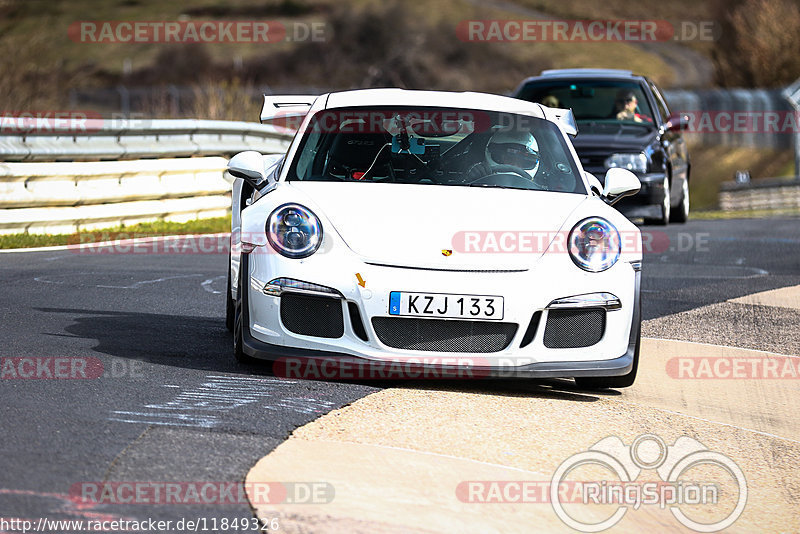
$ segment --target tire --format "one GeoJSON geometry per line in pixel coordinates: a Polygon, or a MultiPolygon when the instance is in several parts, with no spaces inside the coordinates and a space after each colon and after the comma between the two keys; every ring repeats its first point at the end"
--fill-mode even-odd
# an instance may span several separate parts
{"type": "Polygon", "coordinates": [[[631,386],[634,382],[637,374],[640,348],[641,324],[637,328],[637,335],[632,368],[628,374],[620,376],[602,377],[575,377],[576,385],[581,389],[589,390],[625,388],[631,386]]]}
{"type": "Polygon", "coordinates": [[[671,213],[671,207],[670,190],[669,177],[665,175],[664,179],[663,188],[665,193],[660,206],[661,210],[661,216],[658,218],[646,218],[645,223],[665,226],[669,224],[671,213]]]}
{"type": "Polygon", "coordinates": [[[245,354],[243,350],[243,330],[244,326],[243,322],[242,305],[242,300],[243,292],[241,281],[241,266],[240,269],[240,276],[237,285],[237,298],[233,305],[234,309],[233,332],[233,352],[235,360],[241,364],[253,364],[256,360],[245,354]]]}
{"type": "Polygon", "coordinates": [[[681,223],[685,223],[689,220],[690,202],[688,179],[683,179],[681,200],[680,203],[676,209],[672,211],[671,218],[671,222],[681,223]]]}
{"type": "Polygon", "coordinates": [[[235,312],[234,304],[233,302],[231,288],[230,263],[230,255],[229,255],[227,279],[226,294],[226,327],[230,332],[234,332],[235,312]]]}

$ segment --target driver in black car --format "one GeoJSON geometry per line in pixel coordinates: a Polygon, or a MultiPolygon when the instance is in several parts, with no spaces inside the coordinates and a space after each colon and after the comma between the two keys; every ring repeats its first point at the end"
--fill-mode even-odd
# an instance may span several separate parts
{"type": "Polygon", "coordinates": [[[478,163],[471,167],[467,173],[467,180],[473,181],[489,175],[501,173],[512,173],[520,175],[519,171],[524,171],[533,181],[539,167],[540,160],[538,143],[530,131],[513,129],[501,129],[493,134],[486,146],[485,153],[485,160],[478,163]]]}

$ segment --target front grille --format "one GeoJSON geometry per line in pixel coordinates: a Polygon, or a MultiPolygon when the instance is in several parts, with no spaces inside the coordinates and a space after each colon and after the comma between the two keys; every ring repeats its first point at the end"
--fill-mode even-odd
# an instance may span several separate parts
{"type": "Polygon", "coordinates": [[[337,298],[314,296],[292,293],[283,293],[280,298],[280,310],[281,320],[285,328],[291,332],[303,335],[328,338],[337,338],[342,337],[344,330],[344,324],[341,300],[337,298]]]}
{"type": "Polygon", "coordinates": [[[544,335],[544,346],[548,348],[578,348],[592,346],[601,340],[605,331],[606,314],[605,310],[597,308],[569,310],[549,310],[544,335]]]}
{"type": "Polygon", "coordinates": [[[388,346],[401,349],[440,352],[488,353],[501,351],[509,345],[517,331],[518,325],[513,323],[494,322],[383,317],[373,317],[372,326],[381,342],[388,346]]]}
{"type": "Polygon", "coordinates": [[[594,174],[603,184],[604,181],[604,175],[607,169],[605,162],[610,155],[610,152],[592,153],[587,154],[585,150],[583,152],[579,152],[579,158],[584,169],[589,172],[594,174]]]}

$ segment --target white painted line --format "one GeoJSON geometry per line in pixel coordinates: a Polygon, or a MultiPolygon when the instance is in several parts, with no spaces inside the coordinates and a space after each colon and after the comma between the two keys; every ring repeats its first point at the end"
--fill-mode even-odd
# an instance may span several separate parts
{"type": "Polygon", "coordinates": [[[220,275],[213,278],[208,279],[202,282],[201,285],[204,290],[212,294],[221,294],[221,291],[214,290],[211,286],[216,280],[222,279],[227,277],[227,275],[220,275]]]}
{"type": "MultiPolygon", "coordinates": [[[[510,466],[477,460],[471,458],[415,449],[363,442],[345,441],[313,440],[313,443],[329,443],[333,444],[346,443],[363,446],[407,452],[424,455],[452,459],[512,471],[544,477],[548,480],[552,477],[552,473],[548,474],[532,471],[510,466]]],[[[302,441],[311,442],[312,440],[298,438],[302,441]]],[[[291,442],[291,438],[284,443],[291,442]]]]}
{"type": "Polygon", "coordinates": [[[149,284],[158,283],[169,280],[178,279],[189,278],[193,277],[204,276],[201,274],[193,274],[189,275],[179,275],[160,278],[152,280],[147,280],[136,282],[131,285],[127,286],[99,285],[94,286],[100,288],[107,288],[130,289],[137,289],[145,284],[149,284]]]}
{"type": "Polygon", "coordinates": [[[662,412],[685,417],[727,427],[734,428],[744,431],[798,444],[800,444],[800,441],[780,436],[766,432],[760,431],[739,426],[733,424],[716,421],[675,411],[667,409],[655,407],[650,405],[614,399],[602,399],[611,402],[617,402],[629,405],[645,408],[645,409],[650,408],[662,412]]]}
{"type": "MultiPolygon", "coordinates": [[[[205,276],[202,274],[192,274],[188,275],[179,275],[164,277],[152,280],[147,280],[136,282],[130,285],[125,286],[111,285],[103,285],[99,284],[93,285],[89,285],[86,287],[125,289],[137,289],[145,284],[149,284],[158,283],[169,280],[205,276]]],[[[57,276],[74,276],[72,275],[46,275],[44,276],[34,277],[34,280],[40,283],[62,285],[66,283],[65,281],[49,280],[46,278],[57,276]]],[[[90,272],[81,274],[104,276],[110,273],[103,273],[90,272]]]]}

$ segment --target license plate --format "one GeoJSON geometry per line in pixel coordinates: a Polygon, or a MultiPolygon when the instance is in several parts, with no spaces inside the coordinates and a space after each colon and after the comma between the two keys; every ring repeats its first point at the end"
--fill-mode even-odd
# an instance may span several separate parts
{"type": "Polygon", "coordinates": [[[394,291],[390,293],[389,315],[409,316],[493,320],[502,320],[504,313],[504,297],[493,296],[429,293],[418,293],[394,291]]]}

